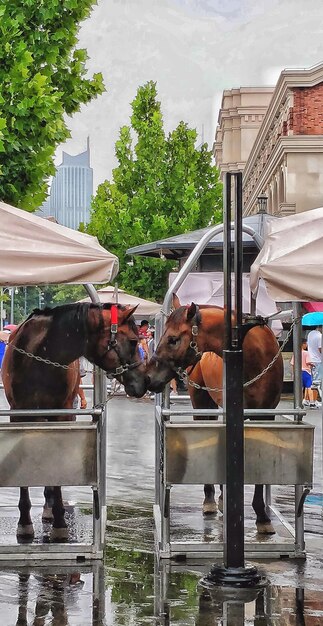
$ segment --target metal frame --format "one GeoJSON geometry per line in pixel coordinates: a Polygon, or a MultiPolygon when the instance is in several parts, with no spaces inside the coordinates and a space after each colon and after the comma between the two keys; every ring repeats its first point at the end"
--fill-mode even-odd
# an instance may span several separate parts
{"type": "MultiPolygon", "coordinates": [[[[168,384],[163,394],[157,394],[155,402],[155,495],[154,516],[155,520],[157,548],[160,558],[172,558],[181,557],[198,558],[223,557],[223,543],[208,543],[172,542],[170,538],[170,513],[171,501],[170,494],[172,485],[166,479],[166,469],[167,461],[165,447],[167,429],[171,423],[174,416],[183,417],[188,414],[192,416],[203,415],[203,411],[170,406],[170,389],[168,384]]],[[[262,558],[271,558],[290,557],[305,558],[304,525],[304,515],[302,505],[304,490],[304,485],[295,485],[295,526],[291,525],[271,503],[271,485],[267,484],[265,492],[267,508],[276,516],[283,525],[289,536],[289,541],[283,542],[269,542],[245,543],[245,552],[249,557],[262,558]]],[[[176,292],[196,263],[209,241],[223,230],[223,225],[211,227],[195,247],[165,295],[162,311],[156,318],[155,328],[157,343],[163,333],[166,319],[171,310],[172,293],[176,292]]],[[[300,425],[304,426],[302,419],[305,414],[301,407],[302,391],[299,383],[295,388],[294,409],[290,411],[273,411],[274,415],[291,414],[294,419],[294,424],[287,427],[297,429],[300,425]]],[[[295,322],[294,330],[295,380],[301,381],[301,363],[300,320],[295,322]]],[[[242,226],[242,230],[250,235],[260,249],[263,242],[251,227],[242,226]]],[[[204,415],[220,415],[222,411],[212,411],[208,409],[204,415]]],[[[294,315],[296,321],[298,317],[298,306],[294,305],[294,315]]],[[[257,411],[257,415],[268,415],[268,411],[257,411]]],[[[263,428],[269,422],[262,422],[259,427],[263,428]]],[[[247,416],[252,411],[245,411],[243,415],[247,416]]],[[[190,422],[190,428],[194,427],[194,423],[190,422]]],[[[229,226],[234,230],[234,223],[229,226]]],[[[210,428],[210,420],[206,424],[210,428]]],[[[312,487],[309,481],[308,488],[312,487]]]]}
{"type": "MultiPolygon", "coordinates": [[[[48,410],[0,411],[0,416],[18,415],[27,417],[53,415],[85,415],[92,416],[92,421],[45,423],[0,423],[0,456],[2,447],[5,451],[7,443],[13,441],[18,445],[26,446],[30,454],[28,468],[24,468],[24,485],[35,486],[41,481],[41,487],[48,470],[48,456],[42,470],[37,463],[42,461],[33,454],[33,438],[46,438],[51,432],[58,447],[61,437],[63,443],[65,435],[70,434],[70,449],[72,454],[76,436],[82,442],[84,453],[82,459],[74,458],[74,476],[79,468],[82,472],[82,476],[77,484],[91,486],[93,494],[92,511],[93,538],[91,544],[84,543],[22,544],[0,545],[0,561],[30,562],[37,561],[91,562],[103,558],[104,554],[106,521],[107,517],[106,492],[107,411],[107,388],[103,371],[96,367],[94,369],[93,407],[101,407],[88,410],[74,409],[48,410]],[[86,454],[87,443],[91,443],[92,457],[86,454]],[[36,475],[41,476],[37,480],[36,475]]],[[[60,485],[70,485],[69,471],[70,455],[59,459],[60,485]]],[[[21,477],[17,476],[16,485],[7,476],[6,483],[0,473],[0,487],[6,486],[21,486],[21,477]]],[[[97,293],[91,284],[84,285],[93,302],[100,302],[97,293]]],[[[57,471],[57,456],[52,461],[57,471]]],[[[2,457],[5,463],[7,457],[2,457]]]]}

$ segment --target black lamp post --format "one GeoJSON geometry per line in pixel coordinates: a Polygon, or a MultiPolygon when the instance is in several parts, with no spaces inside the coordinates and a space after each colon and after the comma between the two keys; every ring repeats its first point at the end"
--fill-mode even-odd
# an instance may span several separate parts
{"type": "Polygon", "coordinates": [[[224,419],[226,426],[226,482],[224,494],[224,564],[213,564],[210,573],[200,582],[206,586],[232,587],[236,589],[254,588],[264,583],[256,567],[245,565],[244,525],[244,421],[243,398],[243,358],[242,345],[243,341],[242,326],[242,276],[243,258],[242,235],[242,173],[227,173],[225,178],[224,209],[224,273],[225,295],[225,348],[223,352],[224,374],[224,419]],[[235,226],[233,264],[231,256],[232,239],[231,220],[231,202],[232,182],[235,194],[235,226]],[[232,270],[235,278],[235,293],[232,299],[232,270]]]}
{"type": "Polygon", "coordinates": [[[261,195],[257,197],[258,211],[259,214],[263,214],[267,213],[267,208],[268,198],[265,194],[261,194],[261,195]]]}

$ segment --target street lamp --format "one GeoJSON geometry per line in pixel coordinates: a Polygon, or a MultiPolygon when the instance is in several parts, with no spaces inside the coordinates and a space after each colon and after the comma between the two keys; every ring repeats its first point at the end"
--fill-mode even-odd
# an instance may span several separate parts
{"type": "Polygon", "coordinates": [[[10,323],[14,325],[14,295],[19,293],[18,292],[18,288],[16,287],[1,288],[0,295],[0,327],[2,331],[3,329],[4,310],[3,305],[3,294],[7,291],[11,301],[10,306],[10,323]]]}
{"type": "Polygon", "coordinates": [[[41,309],[41,308],[44,303],[44,294],[40,288],[38,286],[38,301],[39,307],[37,308],[41,309]]]}
{"type": "Polygon", "coordinates": [[[258,210],[258,214],[263,214],[267,213],[267,206],[268,198],[265,194],[261,194],[261,195],[257,197],[258,210]]]}

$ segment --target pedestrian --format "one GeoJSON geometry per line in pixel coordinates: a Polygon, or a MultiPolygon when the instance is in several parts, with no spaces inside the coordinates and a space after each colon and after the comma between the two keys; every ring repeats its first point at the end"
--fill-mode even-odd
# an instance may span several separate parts
{"type": "Polygon", "coordinates": [[[321,357],[322,334],[320,330],[320,326],[316,326],[315,328],[308,333],[307,340],[308,349],[310,360],[312,364],[312,388],[314,395],[314,403],[317,408],[322,406],[321,402],[319,402],[318,397],[322,397],[321,388],[322,382],[321,363],[322,355],[321,357]]]}
{"type": "Polygon", "coordinates": [[[139,335],[141,335],[147,338],[147,335],[149,324],[148,320],[142,320],[139,327],[139,335]]]}
{"type": "MultiPolygon", "coordinates": [[[[314,400],[314,393],[312,389],[312,372],[311,374],[312,365],[307,347],[307,342],[306,338],[302,338],[302,343],[301,361],[302,377],[303,401],[302,403],[304,407],[316,408],[314,400]]],[[[294,367],[294,356],[293,354],[290,362],[292,367],[294,367]]]]}
{"type": "Polygon", "coordinates": [[[139,337],[138,347],[139,353],[141,359],[145,364],[148,360],[148,345],[147,340],[145,336],[140,334],[139,337]]]}
{"type": "Polygon", "coordinates": [[[155,331],[154,327],[149,327],[147,332],[148,338],[148,342],[147,340],[148,346],[148,355],[149,361],[153,355],[155,348],[155,344],[154,335],[155,331]]]}
{"type": "Polygon", "coordinates": [[[82,380],[86,375],[87,371],[85,358],[80,356],[79,362],[78,383],[78,387],[77,394],[74,399],[73,404],[73,408],[78,408],[79,401],[80,399],[80,409],[87,409],[87,402],[85,394],[83,388],[81,388],[82,380]]]}
{"type": "Polygon", "coordinates": [[[4,356],[6,347],[9,339],[10,333],[10,331],[9,331],[3,330],[5,331],[0,331],[0,382],[2,382],[1,371],[2,363],[4,356]]]}

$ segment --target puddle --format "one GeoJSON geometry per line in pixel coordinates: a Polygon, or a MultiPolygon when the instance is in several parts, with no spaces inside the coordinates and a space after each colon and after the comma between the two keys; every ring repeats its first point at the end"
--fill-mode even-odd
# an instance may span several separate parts
{"type": "Polygon", "coordinates": [[[206,589],[200,585],[201,578],[211,570],[211,561],[177,563],[164,560],[158,564],[154,547],[154,528],[150,505],[139,504],[130,506],[113,504],[109,509],[107,532],[107,545],[104,563],[93,567],[85,566],[62,567],[57,565],[44,567],[8,568],[0,570],[0,605],[1,625],[10,626],[213,626],[323,626],[323,569],[322,556],[310,554],[306,562],[276,560],[259,566],[262,573],[266,575],[268,584],[262,589],[241,594],[237,591],[229,592],[215,588],[206,589]]]}
{"type": "MultiPolygon", "coordinates": [[[[267,577],[268,584],[251,597],[243,598],[236,592],[231,597],[216,589],[203,589],[199,582],[210,570],[213,561],[175,563],[165,560],[158,563],[156,557],[152,506],[154,495],[154,428],[151,403],[137,402],[119,398],[109,403],[108,468],[108,506],[107,545],[104,563],[93,566],[30,566],[20,569],[13,563],[6,570],[0,563],[0,626],[323,626],[323,544],[321,446],[316,446],[316,470],[313,493],[308,496],[305,503],[305,533],[308,555],[306,561],[284,560],[264,561],[259,567],[267,577]]],[[[207,541],[214,541],[214,523],[201,517],[202,487],[189,488],[177,496],[175,492],[172,514],[180,535],[185,539],[200,534],[207,541]]],[[[14,508],[13,512],[0,516],[0,533],[7,539],[9,534],[16,534],[18,491],[9,489],[2,492],[2,504],[14,508]]],[[[84,490],[79,488],[70,492],[74,501],[85,504],[78,509],[81,517],[77,531],[86,537],[91,524],[91,495],[86,499],[84,490]]],[[[275,502],[291,522],[293,522],[293,488],[281,487],[274,490],[275,502]]],[[[37,516],[43,501],[42,490],[32,492],[33,514],[37,525],[37,516]]],[[[254,521],[247,532],[254,532],[254,521]]],[[[248,503],[252,499],[247,492],[248,503]]]]}

